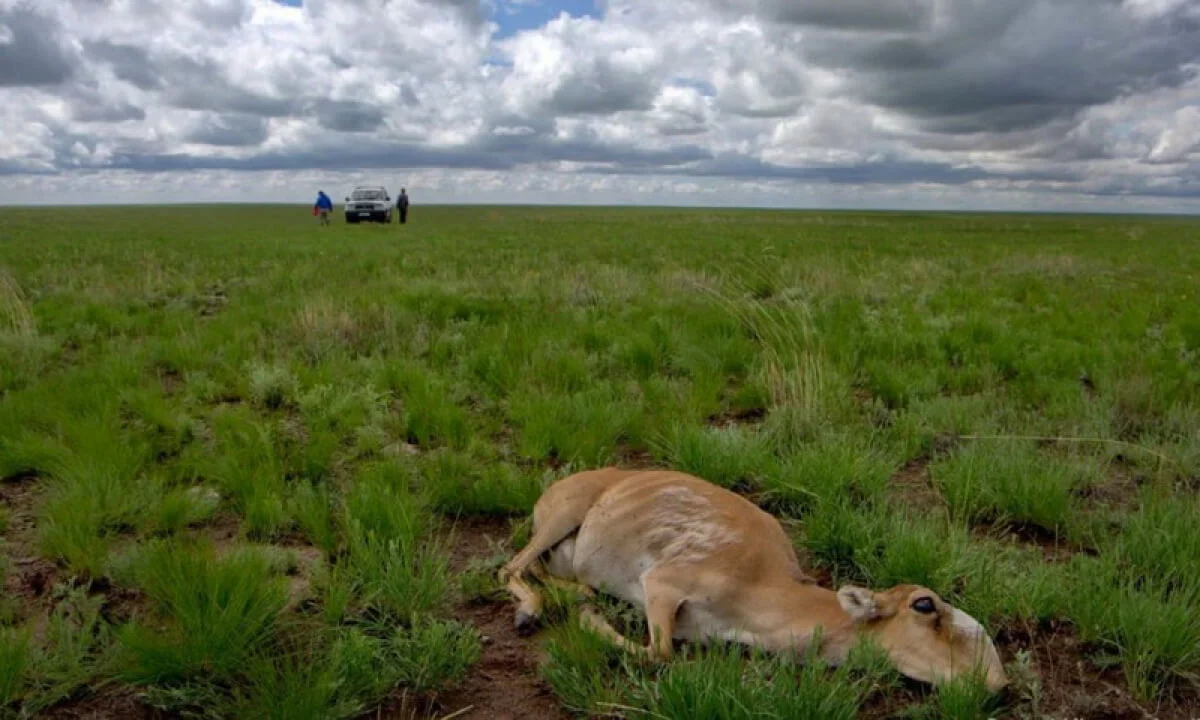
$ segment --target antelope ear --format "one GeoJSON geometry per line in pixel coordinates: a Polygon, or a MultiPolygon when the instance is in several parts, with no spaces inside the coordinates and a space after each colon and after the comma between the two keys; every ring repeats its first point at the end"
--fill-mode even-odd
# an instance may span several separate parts
{"type": "Polygon", "coordinates": [[[842,609],[856,622],[864,622],[880,618],[880,611],[873,592],[868,589],[847,584],[837,591],[837,596],[842,609]]]}

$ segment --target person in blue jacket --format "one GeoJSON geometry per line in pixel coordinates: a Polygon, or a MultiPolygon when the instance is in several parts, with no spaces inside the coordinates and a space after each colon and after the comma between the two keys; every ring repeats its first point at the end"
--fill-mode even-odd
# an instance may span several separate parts
{"type": "Polygon", "coordinates": [[[314,206],[317,211],[320,218],[320,224],[325,225],[330,225],[329,214],[333,209],[333,205],[331,199],[320,189],[314,206]]]}

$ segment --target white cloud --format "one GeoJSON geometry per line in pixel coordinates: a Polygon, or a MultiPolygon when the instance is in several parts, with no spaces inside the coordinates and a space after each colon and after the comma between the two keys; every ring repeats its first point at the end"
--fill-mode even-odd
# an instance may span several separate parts
{"type": "Polygon", "coordinates": [[[779,0],[604,0],[601,18],[556,16],[544,25],[500,37],[497,25],[508,11],[525,4],[555,8],[554,0],[306,0],[299,9],[270,0],[63,0],[53,3],[0,0],[0,200],[33,201],[49,187],[69,187],[94,200],[166,199],[192,181],[226,198],[307,196],[310,186],[377,177],[401,178],[427,199],[518,198],[524,201],[606,201],[877,204],[1037,205],[1200,210],[1200,8],[1183,0],[1128,0],[1096,6],[1088,0],[897,0],[790,3],[779,0]]]}

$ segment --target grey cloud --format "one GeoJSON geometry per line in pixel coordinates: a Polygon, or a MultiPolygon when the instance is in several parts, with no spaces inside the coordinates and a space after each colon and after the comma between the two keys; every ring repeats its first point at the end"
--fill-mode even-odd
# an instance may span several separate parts
{"type": "MultiPolygon", "coordinates": [[[[481,24],[486,18],[483,0],[418,0],[423,4],[435,7],[445,8],[454,12],[470,24],[475,25],[481,24]]],[[[354,5],[361,8],[369,7],[386,11],[393,0],[307,0],[304,4],[306,10],[317,17],[326,17],[335,5],[354,5]]]]}
{"type": "Polygon", "coordinates": [[[718,98],[718,105],[723,111],[748,118],[767,119],[775,119],[793,116],[802,104],[802,99],[798,97],[771,97],[758,100],[752,100],[741,94],[731,92],[721,94],[718,98]]]}
{"type": "Polygon", "coordinates": [[[232,29],[242,24],[250,17],[251,7],[245,0],[189,0],[190,11],[195,18],[207,26],[216,29],[232,29]]]}
{"type": "Polygon", "coordinates": [[[1200,166],[1194,166],[1176,176],[1164,179],[1148,180],[1141,178],[1112,178],[1101,187],[1092,190],[1091,194],[1102,196],[1147,196],[1183,200],[1200,198],[1200,166]]]}
{"type": "Polygon", "coordinates": [[[651,74],[617,66],[606,58],[597,57],[574,68],[564,76],[558,86],[546,102],[547,109],[558,114],[610,114],[623,111],[649,109],[658,90],[659,84],[656,78],[651,74]]]}
{"type": "Polygon", "coordinates": [[[382,110],[362,102],[348,101],[321,101],[316,104],[315,110],[318,123],[325,129],[343,132],[353,132],[358,133],[371,131],[378,127],[383,122],[384,114],[382,110]]]}
{"type": "MultiPolygon", "coordinates": [[[[528,116],[506,113],[498,115],[491,119],[491,134],[500,136],[514,138],[504,141],[512,144],[544,141],[544,137],[540,140],[529,140],[535,136],[549,136],[555,131],[555,121],[553,117],[547,116],[528,116]]],[[[491,140],[486,140],[482,142],[499,142],[491,140]]]]}
{"type": "Polygon", "coordinates": [[[662,136],[681,136],[702,134],[708,130],[708,120],[704,106],[697,104],[690,104],[685,102],[666,105],[656,110],[652,119],[652,123],[656,131],[662,136]]]}
{"type": "Polygon", "coordinates": [[[937,31],[909,33],[906,37],[848,43],[833,33],[807,38],[801,52],[820,65],[855,73],[849,89],[864,100],[914,117],[924,130],[942,133],[1004,132],[1038,127],[1133,92],[1177,86],[1187,79],[1186,65],[1200,61],[1200,23],[1181,9],[1155,19],[1137,20],[1116,0],[964,0],[945,5],[946,19],[937,31]]]}
{"type": "Polygon", "coordinates": [[[661,135],[669,137],[677,137],[704,134],[708,128],[703,118],[692,115],[675,115],[656,123],[656,131],[661,135]]]}
{"type": "Polygon", "coordinates": [[[202,169],[207,170],[333,170],[360,169],[411,168],[487,169],[502,170],[514,167],[507,158],[483,154],[427,148],[416,144],[369,144],[314,150],[301,150],[290,152],[271,151],[247,157],[198,156],[184,153],[150,154],[117,154],[105,168],[153,172],[202,169]]]}
{"type": "Polygon", "coordinates": [[[104,41],[86,43],[84,47],[86,55],[110,66],[118,79],[128,82],[141,90],[152,90],[162,86],[162,78],[155,69],[146,50],[135,46],[104,41]]]}
{"type": "Polygon", "coordinates": [[[1074,120],[1063,118],[1042,126],[1003,132],[985,132],[946,134],[927,130],[923,131],[891,134],[889,139],[904,146],[946,153],[981,152],[1010,153],[1019,158],[1036,159],[1084,160],[1111,157],[1106,135],[1094,127],[1082,133],[1074,120]]]}
{"type": "Polygon", "coordinates": [[[932,0],[806,0],[801,2],[794,0],[764,0],[759,3],[761,10],[774,19],[791,24],[810,25],[847,30],[897,31],[921,29],[929,24],[933,14],[932,0]]]}
{"type": "Polygon", "coordinates": [[[71,115],[74,120],[84,123],[114,123],[145,120],[146,115],[145,110],[129,103],[102,97],[97,93],[89,94],[75,100],[72,105],[71,115]]]}
{"type": "Polygon", "coordinates": [[[1114,148],[1116,137],[1111,123],[1088,118],[1070,128],[1041,133],[1041,137],[1022,148],[1014,148],[1018,157],[1033,159],[1042,159],[1065,163],[1086,161],[1105,160],[1115,157],[1114,148]]]}
{"type": "MultiPolygon", "coordinates": [[[[383,122],[384,114],[382,109],[361,101],[339,101],[305,98],[301,92],[287,90],[302,83],[302,78],[286,74],[272,78],[274,93],[270,94],[238,86],[227,75],[223,67],[211,60],[196,60],[185,57],[172,57],[159,60],[157,74],[148,74],[142,79],[153,86],[162,86],[162,98],[171,106],[181,109],[270,118],[312,115],[324,129],[346,132],[367,132],[375,129],[383,122]]],[[[135,59],[139,51],[121,46],[103,46],[96,49],[112,61],[115,67],[126,67],[124,63],[135,59]]],[[[416,100],[410,88],[401,94],[405,101],[416,100]]]]}
{"type": "Polygon", "coordinates": [[[424,3],[430,5],[450,8],[459,12],[464,19],[474,24],[481,23],[485,18],[485,13],[481,0],[420,0],[424,3]]]}
{"type": "MultiPolygon", "coordinates": [[[[1079,175],[1070,171],[1054,172],[995,172],[976,167],[953,166],[945,163],[910,161],[894,158],[836,165],[786,166],[771,163],[742,154],[726,153],[677,168],[666,169],[642,168],[640,174],[658,173],[696,177],[719,177],[744,180],[760,179],[817,182],[839,185],[907,185],[917,183],[944,185],[958,185],[987,180],[1033,181],[1069,183],[1080,181],[1079,175]]],[[[614,170],[596,166],[585,170],[600,173],[612,172],[639,174],[639,168],[623,168],[614,170]]]]}
{"type": "Polygon", "coordinates": [[[782,179],[820,181],[838,184],[906,184],[916,182],[944,184],[961,184],[990,177],[989,173],[978,168],[961,168],[939,163],[908,162],[899,160],[841,165],[796,167],[779,165],[740,155],[724,155],[688,170],[686,174],[728,177],[782,179]]]}
{"type": "Polygon", "coordinates": [[[181,57],[165,60],[162,64],[162,75],[166,85],[164,96],[168,104],[181,109],[206,110],[217,112],[249,114],[267,117],[281,117],[295,114],[299,107],[297,99],[286,97],[275,97],[237,86],[230,81],[221,67],[209,60],[199,61],[181,57]]]}
{"type": "MultiPolygon", "coordinates": [[[[663,150],[645,150],[630,146],[605,145],[590,137],[564,142],[536,132],[513,135],[490,136],[472,145],[451,149],[430,148],[414,143],[387,143],[369,140],[320,149],[289,152],[273,151],[246,157],[195,156],[189,154],[118,152],[101,163],[69,156],[69,149],[82,140],[76,135],[62,135],[56,142],[56,165],[84,170],[119,169],[146,172],[193,170],[324,170],[420,168],[441,168],[471,170],[512,170],[523,165],[560,161],[580,163],[582,173],[642,176],[713,177],[740,180],[783,180],[844,185],[872,185],[899,186],[917,183],[957,186],[983,181],[1014,182],[1045,182],[1064,184],[1063,192],[1084,181],[1079,173],[1069,170],[1045,172],[1023,171],[999,172],[944,163],[907,161],[896,156],[869,162],[819,166],[781,166],[742,154],[728,153],[715,156],[700,146],[680,146],[663,150]]],[[[1114,196],[1129,195],[1182,199],[1200,198],[1200,177],[1185,174],[1166,183],[1140,178],[1113,179],[1087,191],[1094,195],[1114,196]]],[[[0,163],[0,174],[29,174],[31,170],[16,163],[0,163]]],[[[91,151],[95,142],[85,139],[81,142],[91,151]]]]}
{"type": "Polygon", "coordinates": [[[66,82],[74,74],[75,60],[74,53],[65,43],[57,20],[36,14],[26,4],[10,9],[0,8],[0,23],[5,41],[0,43],[0,86],[54,86],[66,82]]]}
{"type": "MultiPolygon", "coordinates": [[[[475,143],[456,148],[431,148],[415,143],[385,142],[368,137],[323,148],[264,152],[252,156],[232,157],[168,153],[116,151],[110,160],[94,165],[93,169],[122,169],[153,172],[192,169],[227,170],[323,170],[405,168],[432,168],[510,170],[522,165],[563,161],[598,164],[611,168],[623,168],[632,172],[677,167],[711,158],[710,152],[696,146],[685,146],[659,150],[647,150],[628,145],[605,144],[590,136],[562,142],[543,134],[485,136],[475,143]]],[[[68,147],[75,139],[63,137],[58,144],[68,147]]]]}
{"type": "Polygon", "coordinates": [[[586,134],[570,140],[558,140],[544,134],[491,135],[472,146],[475,152],[483,152],[489,156],[505,158],[508,166],[564,161],[569,162],[603,164],[613,167],[629,169],[674,167],[710,158],[711,152],[694,144],[662,149],[644,149],[629,145],[620,145],[604,142],[591,133],[586,134]]]}
{"type": "Polygon", "coordinates": [[[808,91],[807,70],[798,59],[798,55],[783,39],[761,36],[757,33],[739,32],[732,35],[726,58],[727,66],[722,70],[726,80],[721,83],[717,98],[718,106],[725,112],[752,118],[779,118],[793,115],[802,104],[808,91]]]}
{"type": "Polygon", "coordinates": [[[186,140],[195,143],[227,147],[235,147],[256,146],[261,144],[268,138],[268,127],[266,121],[261,117],[241,115],[222,115],[209,120],[186,135],[186,140]]]}

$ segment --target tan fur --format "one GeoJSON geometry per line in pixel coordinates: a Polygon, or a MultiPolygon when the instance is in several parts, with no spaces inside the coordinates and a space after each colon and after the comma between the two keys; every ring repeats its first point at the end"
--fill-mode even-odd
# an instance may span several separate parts
{"type": "Polygon", "coordinates": [[[743,497],[694,476],[675,471],[636,471],[608,468],[574,474],[551,485],[534,506],[532,536],[528,545],[500,570],[500,578],[517,600],[516,621],[519,631],[529,631],[543,610],[541,596],[526,581],[527,573],[552,579],[553,584],[607,593],[632,603],[645,613],[651,633],[644,648],[619,635],[593,608],[585,607],[580,619],[626,649],[659,658],[671,656],[673,639],[698,641],[727,640],[771,650],[806,649],[820,630],[819,655],[834,664],[842,662],[863,633],[879,643],[900,673],[937,685],[981,666],[991,691],[998,691],[1008,683],[994,646],[979,624],[923,586],[902,585],[878,592],[850,585],[834,591],[821,587],[802,570],[791,541],[777,520],[743,497]],[[917,612],[927,599],[934,612],[917,612]]]}

